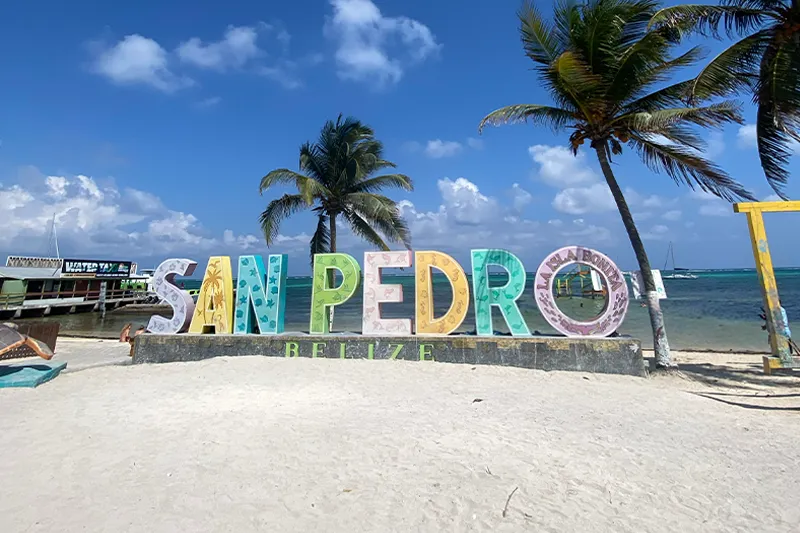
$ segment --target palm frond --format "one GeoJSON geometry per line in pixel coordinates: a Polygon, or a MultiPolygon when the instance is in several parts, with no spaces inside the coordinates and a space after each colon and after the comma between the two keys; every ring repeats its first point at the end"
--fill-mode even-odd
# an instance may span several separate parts
{"type": "Polygon", "coordinates": [[[756,84],[758,76],[757,66],[769,42],[774,36],[773,30],[765,29],[748,36],[731,45],[716,56],[704,67],[696,77],[691,88],[692,99],[704,99],[735,94],[743,90],[753,90],[756,84]]]}
{"type": "Polygon", "coordinates": [[[706,128],[717,128],[728,123],[743,123],[741,112],[741,105],[735,101],[724,101],[707,106],[662,109],[649,112],[639,112],[623,115],[610,122],[614,127],[623,127],[628,130],[645,133],[660,133],[661,129],[672,126],[689,123],[706,128]]]}
{"type": "Polygon", "coordinates": [[[310,241],[310,259],[312,268],[313,270],[314,256],[317,254],[330,252],[330,233],[328,224],[329,218],[322,210],[316,209],[315,210],[318,214],[318,220],[317,227],[310,241]]]}
{"type": "Polygon", "coordinates": [[[780,39],[776,37],[768,43],[761,62],[758,84],[756,88],[755,99],[758,106],[756,129],[759,156],[767,181],[779,196],[786,199],[786,195],[783,189],[789,178],[788,164],[792,152],[790,144],[800,140],[798,130],[800,118],[800,46],[792,41],[780,39]]]}
{"type": "Polygon", "coordinates": [[[354,234],[358,236],[374,246],[384,251],[388,251],[390,249],[381,236],[371,227],[369,223],[362,218],[358,213],[350,210],[345,210],[343,213],[344,218],[347,220],[354,234]]]}
{"type": "Polygon", "coordinates": [[[275,185],[280,184],[294,184],[297,188],[299,193],[309,205],[313,202],[313,198],[327,195],[329,191],[324,185],[316,180],[288,169],[276,169],[264,176],[261,181],[259,191],[262,194],[266,190],[275,185]]]}
{"type": "Polygon", "coordinates": [[[629,142],[639,154],[643,162],[654,172],[664,172],[678,184],[684,184],[693,189],[697,187],[704,191],[712,194],[728,201],[734,201],[740,199],[756,201],[755,197],[741,185],[726,174],[723,170],[713,163],[705,159],[692,150],[678,146],[658,142],[651,136],[633,134],[629,142]]]}
{"type": "Polygon", "coordinates": [[[526,54],[530,59],[539,64],[548,66],[553,63],[562,51],[557,41],[554,37],[552,28],[543,18],[532,0],[526,0],[519,12],[521,40],[526,54]]]}
{"type": "Polygon", "coordinates": [[[646,95],[638,98],[624,105],[620,111],[621,114],[625,114],[639,112],[650,112],[677,105],[683,105],[685,101],[689,98],[691,86],[695,82],[692,80],[678,82],[646,95]]]}
{"type": "Polygon", "coordinates": [[[602,77],[594,73],[589,65],[577,54],[570,51],[566,51],[559,56],[553,65],[553,69],[558,76],[559,85],[574,98],[578,106],[587,102],[582,96],[596,92],[602,82],[602,77]]]}
{"type": "Polygon", "coordinates": [[[479,125],[478,130],[481,131],[488,125],[494,126],[524,122],[529,120],[535,124],[545,125],[556,131],[562,129],[570,123],[578,120],[577,114],[564,109],[548,106],[526,104],[506,106],[491,113],[484,118],[479,125]]]}
{"type": "Polygon", "coordinates": [[[347,195],[346,200],[347,208],[356,213],[371,224],[391,242],[402,242],[408,247],[410,243],[411,236],[407,225],[401,214],[396,202],[382,195],[371,193],[352,193],[347,195]]]}
{"type": "Polygon", "coordinates": [[[402,174],[390,174],[375,177],[364,180],[356,184],[351,188],[351,192],[378,192],[387,188],[396,188],[408,191],[413,191],[414,187],[411,178],[402,174]]]}
{"type": "Polygon", "coordinates": [[[270,202],[267,207],[262,213],[259,220],[268,246],[273,244],[279,233],[280,225],[283,220],[289,216],[309,207],[304,197],[298,194],[292,195],[287,194],[270,202]]]}
{"type": "MultiPolygon", "coordinates": [[[[623,56],[606,93],[606,98],[622,103],[628,102],[632,99],[642,99],[641,95],[651,87],[668,79],[673,75],[675,70],[693,65],[705,55],[704,48],[697,46],[691,48],[686,52],[670,60],[667,59],[669,45],[662,39],[659,44],[650,50],[639,52],[639,43],[628,48],[629,52],[623,56]]],[[[639,42],[646,43],[646,38],[639,42]]],[[[663,87],[656,92],[664,91],[663,87]]]]}
{"type": "Polygon", "coordinates": [[[674,6],[662,9],[654,14],[649,24],[649,28],[668,27],[674,28],[682,34],[696,33],[717,38],[721,37],[720,29],[730,37],[747,33],[759,28],[770,19],[775,19],[774,15],[761,7],[756,6],[750,7],[741,2],[734,2],[729,5],[714,5],[692,4],[674,6]]]}

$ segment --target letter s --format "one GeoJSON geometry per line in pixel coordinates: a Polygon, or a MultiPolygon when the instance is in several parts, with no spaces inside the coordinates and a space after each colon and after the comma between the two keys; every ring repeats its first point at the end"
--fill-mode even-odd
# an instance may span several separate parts
{"type": "Polygon", "coordinates": [[[173,334],[182,332],[188,329],[195,307],[195,303],[187,291],[179,289],[174,283],[174,275],[189,276],[195,271],[197,263],[189,259],[167,259],[159,265],[154,275],[153,283],[155,292],[164,301],[172,307],[174,316],[170,319],[157,315],[151,317],[147,327],[147,331],[160,334],[173,334]]]}

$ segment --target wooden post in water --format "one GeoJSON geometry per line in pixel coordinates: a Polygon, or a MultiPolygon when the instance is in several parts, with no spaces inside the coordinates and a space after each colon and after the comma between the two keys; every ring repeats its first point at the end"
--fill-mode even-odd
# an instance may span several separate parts
{"type": "Polygon", "coordinates": [[[106,315],[106,298],[107,282],[103,280],[100,284],[99,305],[101,316],[104,319],[106,315]]]}
{"type": "Polygon", "coordinates": [[[746,213],[758,277],[761,285],[771,349],[771,356],[763,358],[764,372],[768,374],[775,368],[791,368],[800,366],[800,361],[795,361],[790,350],[789,339],[784,334],[785,326],[780,307],[780,301],[762,213],[769,212],[789,212],[800,211],[800,201],[778,201],[774,202],[762,202],[740,203],[734,204],[733,208],[735,213],[746,213]]]}

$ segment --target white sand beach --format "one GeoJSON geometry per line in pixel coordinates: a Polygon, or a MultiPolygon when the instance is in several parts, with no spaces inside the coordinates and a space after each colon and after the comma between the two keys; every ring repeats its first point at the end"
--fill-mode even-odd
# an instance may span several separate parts
{"type": "MultiPolygon", "coordinates": [[[[0,390],[0,532],[41,531],[185,532],[203,531],[391,531],[794,532],[800,525],[800,378],[759,375],[759,356],[680,354],[686,374],[648,379],[477,366],[391,361],[292,360],[253,357],[221,358],[203,362],[144,366],[108,366],[67,373],[36,389],[0,390]]],[[[97,341],[66,341],[63,351],[77,350],[97,341]]],[[[127,352],[127,345],[105,343],[104,350],[127,352]]]]}

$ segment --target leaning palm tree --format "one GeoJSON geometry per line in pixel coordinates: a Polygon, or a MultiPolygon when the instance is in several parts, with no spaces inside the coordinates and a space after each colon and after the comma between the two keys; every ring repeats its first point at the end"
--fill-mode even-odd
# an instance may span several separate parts
{"type": "Polygon", "coordinates": [[[768,182],[780,197],[787,199],[783,189],[789,178],[787,167],[792,151],[791,143],[800,141],[800,3],[796,0],[721,0],[720,5],[680,5],[663,9],[656,13],[650,23],[652,27],[672,28],[680,34],[697,33],[721,38],[720,29],[729,37],[740,39],[716,56],[700,73],[688,88],[692,99],[702,99],[715,96],[726,96],[742,92],[751,92],[758,109],[756,125],[758,150],[761,164],[768,182]]]}
{"type": "Polygon", "coordinates": [[[407,248],[410,244],[410,233],[396,202],[378,192],[388,188],[399,188],[409,191],[413,190],[411,178],[401,174],[372,175],[383,169],[394,168],[395,164],[383,159],[383,144],[375,139],[373,129],[350,117],[345,119],[340,115],[336,121],[326,122],[316,143],[307,142],[300,147],[299,172],[283,168],[274,170],[260,180],[260,193],[277,185],[289,184],[297,187],[297,193],[284,195],[271,201],[259,218],[268,247],[272,245],[278,236],[281,222],[287,217],[302,210],[310,209],[317,215],[317,226],[310,242],[311,262],[315,254],[336,251],[337,219],[342,218],[356,234],[372,245],[384,250],[390,249],[385,240],[403,243],[407,248]]]}
{"type": "Polygon", "coordinates": [[[521,37],[525,53],[533,62],[541,84],[548,90],[556,105],[514,105],[497,110],[485,117],[479,127],[530,121],[536,124],[549,126],[556,131],[571,130],[569,141],[573,154],[587,141],[596,154],[606,181],[614,198],[637,259],[644,281],[658,367],[672,367],[667,336],[649,260],[625,198],[612,170],[612,157],[622,154],[624,144],[636,151],[644,163],[655,172],[664,172],[677,183],[702,190],[728,200],[753,197],[716,165],[701,156],[706,143],[690,127],[718,127],[730,121],[741,122],[739,107],[733,101],[701,106],[686,106],[682,102],[691,81],[663,85],[675,71],[696,61],[702,52],[696,47],[675,58],[671,54],[675,44],[673,32],[667,29],[647,31],[647,23],[656,11],[657,2],[645,0],[592,0],[581,5],[569,2],[556,4],[553,23],[544,20],[531,1],[526,1],[519,13],[521,37]]]}

